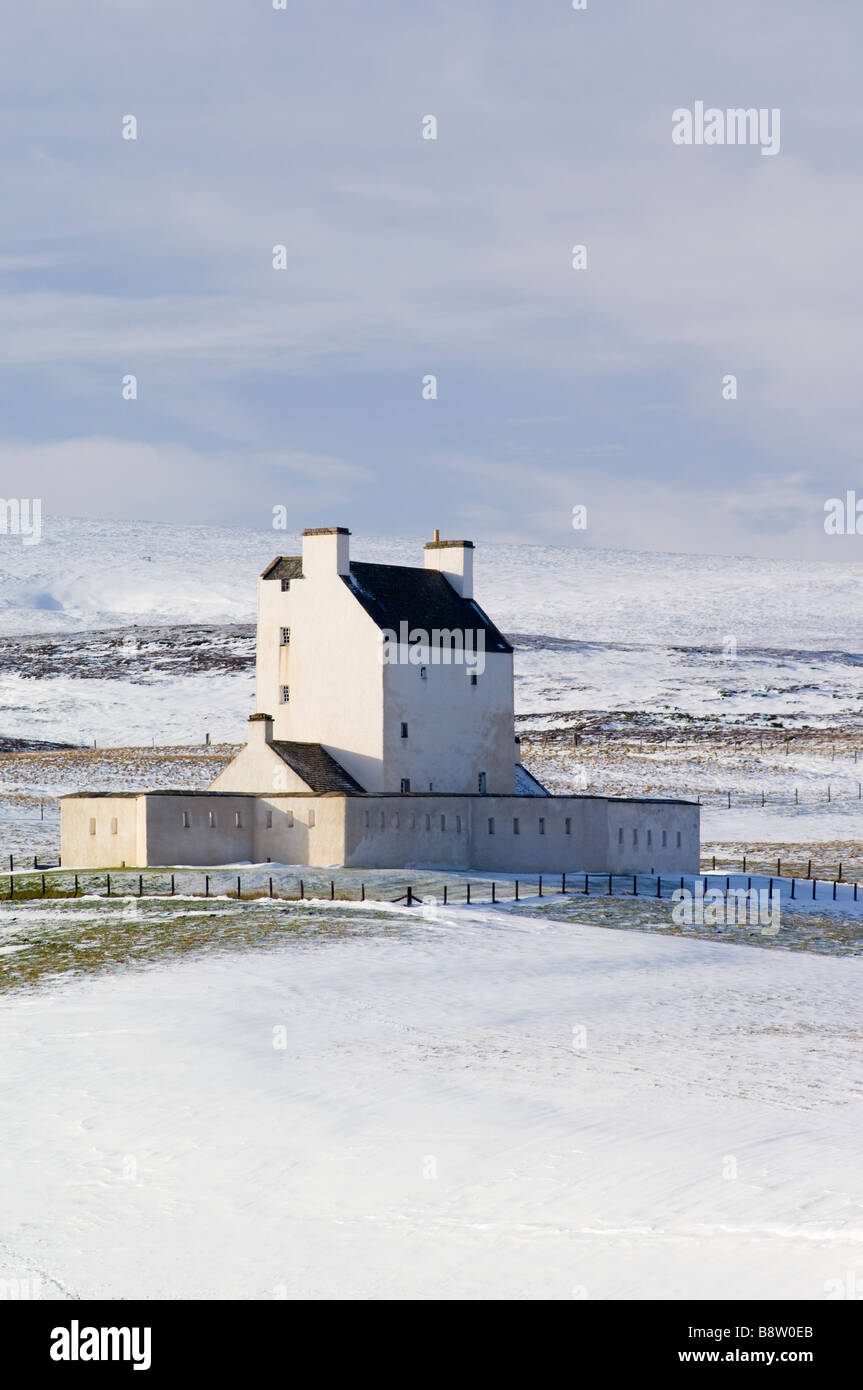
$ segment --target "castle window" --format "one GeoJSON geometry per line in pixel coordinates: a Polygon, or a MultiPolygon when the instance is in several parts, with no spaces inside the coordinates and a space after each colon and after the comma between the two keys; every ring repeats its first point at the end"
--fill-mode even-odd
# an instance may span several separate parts
{"type": "Polygon", "coordinates": [[[285,646],[290,644],[291,636],[291,631],[290,627],[281,627],[281,645],[285,646]]]}
{"type": "Polygon", "coordinates": [[[290,579],[282,578],[281,583],[281,589],[283,592],[290,590],[290,579]]]}
{"type": "Polygon", "coordinates": [[[208,812],[208,824],[210,828],[215,828],[217,824],[216,813],[212,810],[208,812]]]}
{"type": "Polygon", "coordinates": [[[647,846],[650,847],[652,846],[652,831],[648,829],[647,834],[647,846]]]}
{"type": "Polygon", "coordinates": [[[544,836],[545,832],[545,818],[539,818],[538,826],[539,834],[544,836]]]}
{"type": "Polygon", "coordinates": [[[242,815],[239,810],[234,812],[235,820],[235,828],[243,828],[242,819],[242,815]]]}
{"type": "Polygon", "coordinates": [[[393,814],[392,821],[394,828],[399,828],[400,822],[399,813],[397,812],[393,814]]]}
{"type": "Polygon", "coordinates": [[[623,848],[624,840],[624,832],[623,827],[620,827],[618,833],[618,841],[619,847],[623,848]]]}
{"type": "Polygon", "coordinates": [[[637,828],[634,828],[632,834],[632,841],[633,847],[638,847],[638,832],[637,828]]]}
{"type": "Polygon", "coordinates": [[[565,820],[565,834],[570,836],[571,832],[571,818],[567,817],[565,820]]]}
{"type": "Polygon", "coordinates": [[[478,677],[476,673],[472,673],[470,676],[470,682],[471,686],[477,686],[478,682],[478,677]]]}
{"type": "Polygon", "coordinates": [[[664,849],[667,845],[667,831],[663,830],[662,833],[662,846],[664,849]]]}
{"type": "Polygon", "coordinates": [[[401,722],[400,728],[401,732],[401,739],[408,739],[408,724],[405,722],[401,722]]]}
{"type": "Polygon", "coordinates": [[[96,822],[95,818],[90,818],[89,823],[89,833],[92,837],[96,835],[96,822]]]}
{"type": "Polygon", "coordinates": [[[416,818],[415,814],[411,814],[408,819],[408,825],[410,829],[416,829],[416,818]]]}
{"type": "Polygon", "coordinates": [[[425,819],[425,828],[427,832],[431,829],[431,816],[428,814],[426,814],[425,819]]]}
{"type": "Polygon", "coordinates": [[[379,814],[379,822],[380,828],[385,828],[385,813],[382,809],[379,814]]]}
{"type": "Polygon", "coordinates": [[[400,784],[400,789],[402,794],[410,793],[410,778],[402,778],[400,784]]]}
{"type": "Polygon", "coordinates": [[[457,814],[456,819],[456,832],[457,834],[461,833],[461,816],[457,814]]]}
{"type": "Polygon", "coordinates": [[[441,814],[440,819],[440,827],[441,831],[446,831],[446,818],[444,814],[441,814]]]}
{"type": "Polygon", "coordinates": [[[290,702],[290,687],[287,685],[281,685],[281,703],[285,704],[290,702]]]}
{"type": "Polygon", "coordinates": [[[486,794],[486,773],[481,771],[478,775],[478,793],[482,795],[486,794]]]}
{"type": "Polygon", "coordinates": [[[273,825],[273,814],[272,809],[268,809],[266,813],[266,828],[271,829],[273,825]]]}
{"type": "Polygon", "coordinates": [[[190,828],[190,813],[185,810],[182,813],[182,824],[184,828],[190,828]]]}
{"type": "Polygon", "coordinates": [[[520,834],[520,826],[518,818],[513,818],[513,834],[516,835],[520,834]]]}
{"type": "Polygon", "coordinates": [[[309,813],[308,822],[309,828],[314,828],[316,823],[316,813],[314,809],[310,809],[309,813]]]}
{"type": "Polygon", "coordinates": [[[111,818],[111,833],[116,835],[118,832],[118,822],[117,818],[111,818]]]}
{"type": "Polygon", "coordinates": [[[682,832],[678,831],[676,837],[676,844],[677,848],[681,848],[681,833],[682,832]]]}
{"type": "Polygon", "coordinates": [[[489,835],[493,835],[495,832],[495,821],[493,817],[489,817],[488,820],[488,831],[489,835]]]}
{"type": "Polygon", "coordinates": [[[364,822],[365,828],[369,828],[370,824],[370,814],[367,809],[364,814],[364,822]]]}

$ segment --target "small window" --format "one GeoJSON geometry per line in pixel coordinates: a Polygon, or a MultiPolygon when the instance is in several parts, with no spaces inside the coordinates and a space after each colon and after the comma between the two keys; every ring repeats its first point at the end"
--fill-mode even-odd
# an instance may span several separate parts
{"type": "Polygon", "coordinates": [[[273,825],[273,814],[272,809],[268,809],[266,813],[266,828],[271,829],[273,825]]]}
{"type": "Polygon", "coordinates": [[[234,812],[235,822],[235,828],[243,828],[242,818],[242,814],[239,810],[234,812]]]}
{"type": "Polygon", "coordinates": [[[291,631],[290,627],[281,627],[281,645],[285,646],[290,644],[291,636],[291,631]]]}
{"type": "Polygon", "coordinates": [[[457,814],[456,819],[456,832],[457,834],[461,833],[462,824],[461,823],[461,816],[457,814]]]}
{"type": "Polygon", "coordinates": [[[90,818],[89,823],[89,833],[92,837],[96,835],[96,822],[95,818],[90,818]]]}
{"type": "Polygon", "coordinates": [[[184,828],[190,828],[190,813],[185,810],[182,813],[182,824],[184,828]]]}
{"type": "Polygon", "coordinates": [[[286,811],[286,823],[288,828],[293,828],[294,822],[294,817],[292,811],[286,811]]]}
{"type": "Polygon", "coordinates": [[[470,685],[475,687],[478,683],[478,677],[476,673],[472,673],[470,676],[470,685]]]}
{"type": "Polygon", "coordinates": [[[379,824],[380,828],[385,828],[385,813],[382,809],[379,813],[379,824]]]}
{"type": "Polygon", "coordinates": [[[281,590],[284,592],[290,590],[290,579],[282,578],[281,583],[281,590]]]}
{"type": "Polygon", "coordinates": [[[401,793],[405,794],[410,793],[410,778],[402,778],[400,783],[400,787],[401,793]]]}
{"type": "Polygon", "coordinates": [[[518,818],[513,818],[513,834],[516,835],[520,834],[520,824],[518,818]]]}
{"type": "Polygon", "coordinates": [[[648,829],[647,834],[647,846],[648,848],[652,846],[652,831],[648,829]]]}
{"type": "Polygon", "coordinates": [[[662,833],[662,846],[664,849],[667,845],[667,831],[663,830],[662,833]]]}
{"type": "Polygon", "coordinates": [[[426,814],[425,819],[425,828],[427,832],[431,829],[431,818],[430,814],[426,814]]]}
{"type": "Polygon", "coordinates": [[[478,775],[478,793],[482,795],[486,794],[486,773],[481,771],[478,775]]]}
{"type": "Polygon", "coordinates": [[[620,827],[618,833],[618,844],[622,849],[624,842],[624,832],[623,827],[620,827]]]}
{"type": "Polygon", "coordinates": [[[567,817],[565,820],[565,834],[570,836],[571,832],[571,818],[567,817]]]}
{"type": "Polygon", "coordinates": [[[285,704],[290,702],[290,685],[281,685],[281,703],[285,704]]]}
{"type": "Polygon", "coordinates": [[[422,666],[419,668],[420,678],[424,680],[427,679],[427,666],[422,666]]]}
{"type": "Polygon", "coordinates": [[[309,813],[308,822],[309,828],[314,828],[316,823],[316,813],[314,809],[310,809],[309,813]]]}
{"type": "Polygon", "coordinates": [[[540,816],[538,824],[539,834],[544,836],[545,832],[545,819],[540,816]]]}
{"type": "Polygon", "coordinates": [[[364,814],[364,822],[365,828],[370,828],[370,814],[367,809],[364,814]]]}
{"type": "Polygon", "coordinates": [[[111,833],[115,835],[118,833],[118,821],[116,817],[111,819],[111,833]]]}
{"type": "Polygon", "coordinates": [[[493,817],[488,817],[488,831],[489,835],[494,835],[495,831],[495,821],[493,817]]]}
{"type": "Polygon", "coordinates": [[[442,832],[446,830],[446,818],[445,814],[441,814],[440,819],[440,828],[442,832]]]}
{"type": "Polygon", "coordinates": [[[416,818],[415,814],[411,814],[408,819],[408,825],[410,829],[416,829],[416,818]]]}
{"type": "Polygon", "coordinates": [[[210,810],[208,814],[208,824],[210,828],[215,828],[217,824],[217,820],[215,811],[210,810]]]}
{"type": "Polygon", "coordinates": [[[681,848],[681,833],[682,832],[678,831],[676,837],[676,844],[677,848],[681,848]]]}
{"type": "Polygon", "coordinates": [[[393,814],[392,821],[394,828],[399,828],[400,822],[399,813],[397,812],[393,814]]]}
{"type": "Polygon", "coordinates": [[[408,726],[407,722],[401,722],[400,728],[401,732],[401,739],[408,739],[408,726]]]}
{"type": "Polygon", "coordinates": [[[633,827],[632,837],[632,841],[633,847],[638,847],[638,829],[633,827]]]}

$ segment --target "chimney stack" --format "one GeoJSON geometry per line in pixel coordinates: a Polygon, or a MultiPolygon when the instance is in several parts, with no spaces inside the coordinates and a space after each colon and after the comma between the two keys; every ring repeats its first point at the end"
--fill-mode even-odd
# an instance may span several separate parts
{"type": "Polygon", "coordinates": [[[350,570],[349,549],[349,529],[341,527],[307,528],[302,532],[302,557],[303,577],[313,579],[319,576],[330,575],[348,575],[350,570]]]}
{"type": "Polygon", "coordinates": [[[425,569],[437,569],[443,574],[457,592],[466,599],[473,599],[473,542],[465,540],[443,541],[439,539],[439,531],[435,529],[433,542],[426,543],[424,550],[425,569]]]}

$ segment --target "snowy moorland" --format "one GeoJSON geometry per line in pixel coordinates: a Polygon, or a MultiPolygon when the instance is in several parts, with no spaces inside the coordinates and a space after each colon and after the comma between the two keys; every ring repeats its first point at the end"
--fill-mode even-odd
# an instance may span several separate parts
{"type": "Polygon", "coordinates": [[[330,928],[269,950],[191,959],[8,995],[0,1019],[5,1078],[1,1106],[0,1190],[5,1193],[0,1278],[36,1286],[42,1298],[685,1298],[829,1298],[863,1280],[863,1183],[858,1156],[863,1100],[863,1041],[858,1013],[863,961],[609,930],[480,909],[443,912],[432,923],[395,908],[337,932],[348,911],[321,905],[330,928]]]}

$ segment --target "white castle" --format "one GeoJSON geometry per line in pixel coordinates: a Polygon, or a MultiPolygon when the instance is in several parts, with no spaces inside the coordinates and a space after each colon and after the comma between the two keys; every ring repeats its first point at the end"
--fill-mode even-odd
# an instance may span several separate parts
{"type": "Polygon", "coordinates": [[[304,530],[301,556],[278,556],[259,579],[255,706],[247,744],[205,791],[81,792],[61,799],[62,861],[68,867],[215,865],[245,862],[373,868],[431,867],[522,872],[592,871],[686,873],[699,871],[699,807],[690,801],[552,795],[522,766],[514,728],[513,648],[473,598],[473,542],[434,539],[425,546],[423,568],[352,562],[345,527],[304,530]]]}

